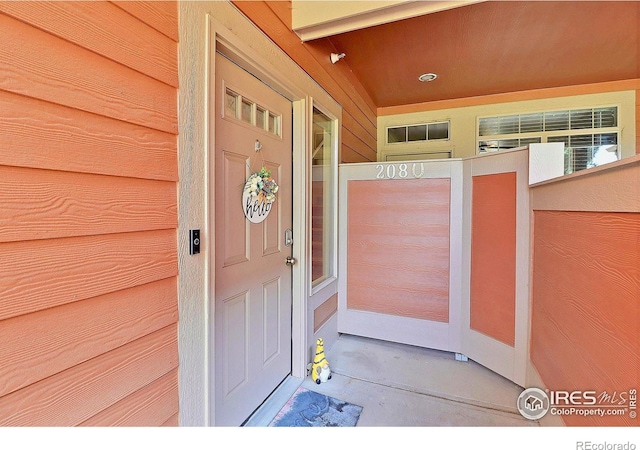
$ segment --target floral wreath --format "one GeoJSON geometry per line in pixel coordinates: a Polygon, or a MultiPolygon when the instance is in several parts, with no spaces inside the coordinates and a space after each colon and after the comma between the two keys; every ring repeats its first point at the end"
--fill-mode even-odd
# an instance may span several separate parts
{"type": "Polygon", "coordinates": [[[276,194],[279,188],[279,187],[275,181],[271,176],[271,172],[264,167],[262,167],[259,172],[253,173],[248,179],[244,188],[245,192],[248,191],[252,198],[257,198],[262,203],[270,204],[276,200],[276,194]]]}

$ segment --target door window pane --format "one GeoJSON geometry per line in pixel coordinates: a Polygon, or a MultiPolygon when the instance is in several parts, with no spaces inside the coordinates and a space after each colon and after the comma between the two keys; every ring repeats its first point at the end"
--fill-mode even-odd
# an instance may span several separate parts
{"type": "Polygon", "coordinates": [[[264,129],[268,128],[265,125],[266,112],[264,108],[257,106],[256,109],[256,121],[255,125],[259,128],[264,129]]]}
{"type": "Polygon", "coordinates": [[[237,112],[238,96],[239,95],[228,89],[227,88],[225,99],[225,113],[228,117],[237,118],[237,112]]]}
{"type": "Polygon", "coordinates": [[[247,100],[243,99],[242,98],[241,112],[241,116],[242,120],[250,124],[253,124],[253,103],[247,100]]]}

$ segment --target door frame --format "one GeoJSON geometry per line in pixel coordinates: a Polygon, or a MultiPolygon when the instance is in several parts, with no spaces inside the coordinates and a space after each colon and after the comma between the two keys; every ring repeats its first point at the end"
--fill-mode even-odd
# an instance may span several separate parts
{"type": "MultiPolygon", "coordinates": [[[[206,26],[205,67],[202,75],[205,88],[204,96],[203,155],[205,170],[203,192],[205,235],[209,237],[209,249],[215,248],[215,210],[209,206],[210,199],[215,197],[215,125],[218,115],[215,109],[215,95],[219,95],[215,90],[215,52],[219,50],[226,56],[292,102],[293,126],[292,146],[293,174],[293,213],[294,241],[292,255],[298,262],[292,268],[292,357],[291,376],[302,380],[306,377],[307,351],[310,331],[314,326],[308,323],[308,235],[306,227],[310,223],[308,218],[310,177],[308,148],[311,134],[311,108],[316,98],[336,117],[341,117],[341,107],[287,55],[232,6],[224,2],[213,2],[219,5],[207,3],[206,26]],[[221,8],[224,14],[212,14],[211,9],[221,8]],[[225,24],[217,19],[224,19],[225,24]]],[[[215,252],[207,251],[207,269],[203,280],[205,284],[204,329],[203,367],[204,425],[215,426],[215,372],[213,368],[215,346],[213,328],[215,321],[215,252]]],[[[181,395],[187,388],[181,386],[181,395]]],[[[188,328],[184,335],[191,334],[188,328]]]]}

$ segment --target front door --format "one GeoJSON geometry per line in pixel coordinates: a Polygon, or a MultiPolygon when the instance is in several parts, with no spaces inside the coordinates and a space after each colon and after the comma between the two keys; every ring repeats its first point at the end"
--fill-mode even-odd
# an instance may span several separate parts
{"type": "Polygon", "coordinates": [[[292,227],[292,103],[220,54],[216,54],[215,67],[216,76],[215,143],[215,191],[210,197],[215,217],[215,425],[220,426],[237,426],[242,424],[251,414],[291,372],[292,269],[285,261],[291,254],[291,247],[285,244],[285,232],[292,227]],[[267,216],[262,222],[250,221],[245,215],[246,205],[242,202],[245,183],[249,176],[265,167],[279,188],[267,216]]]}

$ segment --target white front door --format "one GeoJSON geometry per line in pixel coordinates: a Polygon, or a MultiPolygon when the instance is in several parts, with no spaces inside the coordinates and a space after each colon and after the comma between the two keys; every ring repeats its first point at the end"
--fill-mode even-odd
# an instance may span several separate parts
{"type": "Polygon", "coordinates": [[[237,426],[242,424],[251,414],[291,372],[292,269],[284,262],[291,253],[291,247],[285,245],[285,232],[292,227],[292,103],[220,54],[216,54],[215,67],[216,76],[215,143],[215,190],[210,197],[215,216],[215,423],[219,426],[237,426]],[[253,224],[245,216],[242,201],[244,185],[250,174],[260,171],[264,166],[280,187],[265,221],[253,224]]]}

